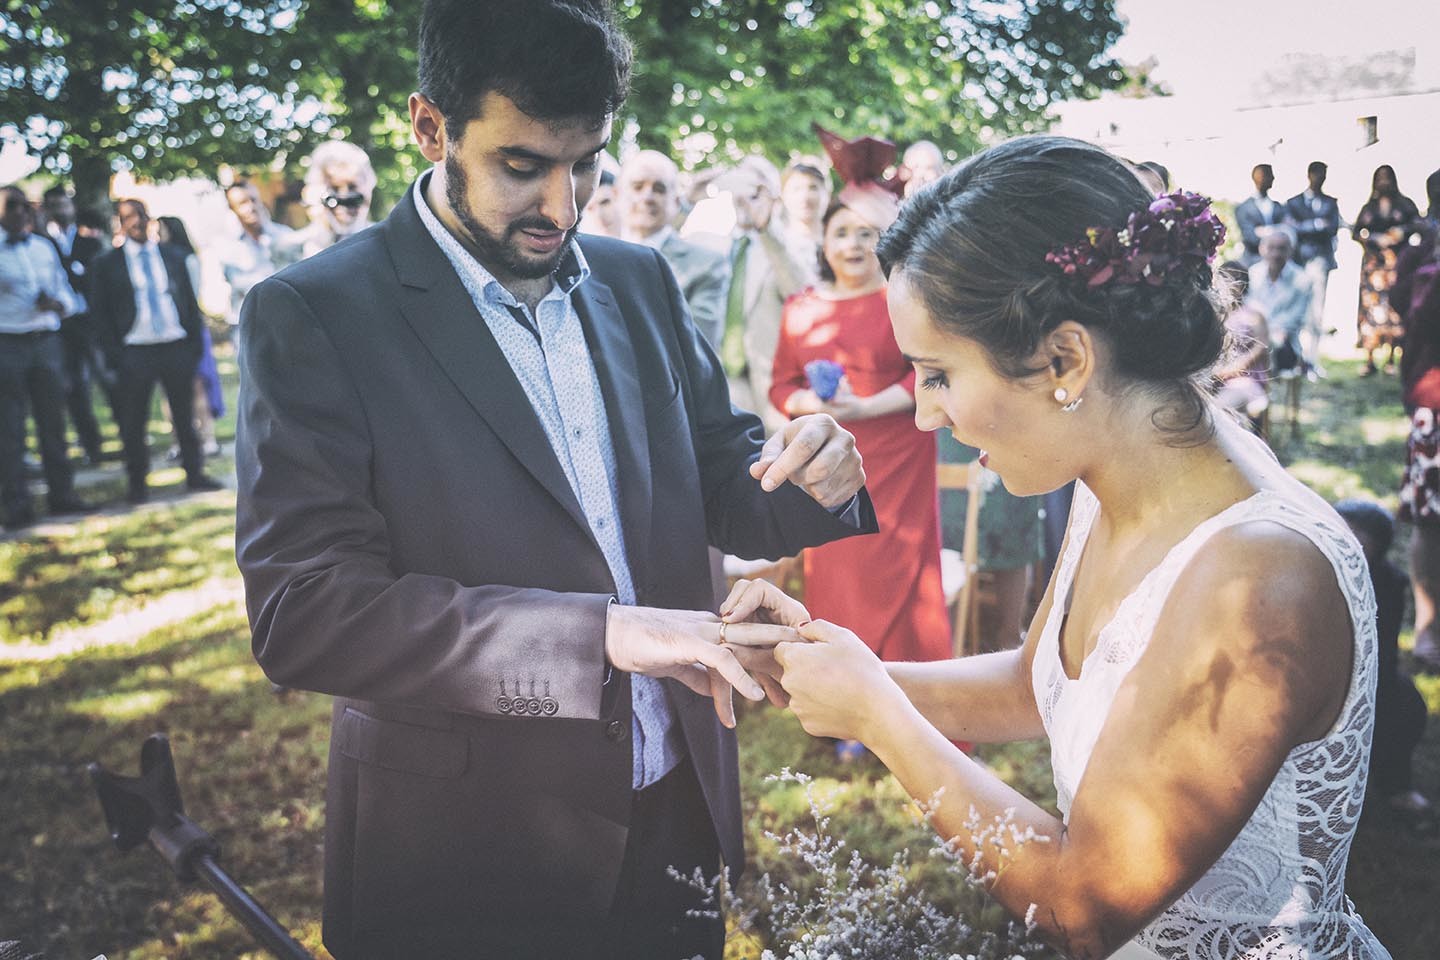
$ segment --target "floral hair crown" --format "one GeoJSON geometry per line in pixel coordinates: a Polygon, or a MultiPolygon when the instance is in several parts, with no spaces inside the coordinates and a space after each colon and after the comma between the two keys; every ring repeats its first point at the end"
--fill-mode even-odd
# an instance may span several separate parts
{"type": "Polygon", "coordinates": [[[1064,275],[1084,282],[1085,288],[1097,288],[1108,283],[1161,285],[1166,276],[1212,261],[1225,236],[1225,228],[1210,208],[1210,198],[1183,191],[1158,196],[1148,207],[1130,214],[1124,228],[1088,227],[1084,241],[1058,247],[1046,254],[1045,261],[1059,268],[1064,275]]]}

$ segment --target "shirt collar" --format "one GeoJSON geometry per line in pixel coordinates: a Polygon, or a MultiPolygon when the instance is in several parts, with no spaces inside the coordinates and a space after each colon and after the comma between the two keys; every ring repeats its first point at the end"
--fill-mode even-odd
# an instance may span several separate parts
{"type": "Polygon", "coordinates": [[[658,251],[676,233],[671,225],[667,225],[646,237],[634,237],[632,241],[647,246],[658,251]]]}
{"type": "MultiPolygon", "coordinates": [[[[468,276],[482,292],[486,300],[506,304],[515,304],[516,300],[483,264],[470,254],[440,221],[429,205],[426,193],[431,172],[427,170],[419,176],[413,186],[412,193],[417,211],[423,224],[457,272],[463,277],[468,276]]],[[[558,295],[566,298],[590,276],[590,269],[578,242],[572,239],[566,248],[552,275],[555,285],[547,298],[558,295]]]]}
{"type": "Polygon", "coordinates": [[[138,256],[142,253],[151,250],[158,249],[158,245],[152,240],[148,240],[143,244],[139,244],[127,237],[124,243],[124,248],[127,256],[132,257],[138,256]]]}

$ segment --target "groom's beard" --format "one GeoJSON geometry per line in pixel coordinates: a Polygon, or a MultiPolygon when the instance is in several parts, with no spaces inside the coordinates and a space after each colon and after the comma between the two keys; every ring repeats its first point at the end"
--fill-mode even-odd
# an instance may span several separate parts
{"type": "Polygon", "coordinates": [[[566,232],[565,241],[553,254],[538,256],[523,251],[514,238],[524,229],[551,231],[558,229],[552,221],[539,217],[525,217],[508,224],[503,235],[498,237],[486,229],[473,214],[468,201],[468,181],[463,167],[451,153],[444,161],[446,201],[465,230],[472,245],[478,253],[477,259],[488,268],[497,268],[518,279],[539,279],[553,274],[578,231],[579,221],[566,232]]]}

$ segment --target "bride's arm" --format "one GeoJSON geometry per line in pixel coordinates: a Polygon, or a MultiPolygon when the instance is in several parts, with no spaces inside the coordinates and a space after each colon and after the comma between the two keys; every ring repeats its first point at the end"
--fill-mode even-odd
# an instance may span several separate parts
{"type": "Polygon", "coordinates": [[[793,711],[813,735],[860,739],[884,762],[914,798],[926,803],[939,796],[933,823],[942,836],[955,839],[964,862],[979,854],[980,872],[999,873],[991,892],[1017,918],[1036,904],[1034,918],[1043,934],[1073,957],[1103,957],[1119,947],[1199,879],[1238,836],[1293,746],[1322,736],[1334,722],[1346,697],[1353,645],[1349,613],[1328,562],[1305,538],[1267,523],[1253,523],[1221,532],[1196,556],[1172,593],[1148,647],[1116,693],[1072,806],[1068,827],[958,751],[924,717],[853,633],[818,622],[799,629],[809,643],[785,643],[776,649],[793,711]],[[1015,829],[1051,838],[1011,848],[1008,861],[991,845],[977,846],[966,824],[976,815],[987,825],[1009,810],[1015,829]]]}
{"type": "Polygon", "coordinates": [[[921,663],[891,662],[885,664],[886,671],[920,715],[948,740],[963,740],[980,743],[996,743],[1043,737],[1044,731],[1030,684],[1024,648],[951,660],[921,663]]]}

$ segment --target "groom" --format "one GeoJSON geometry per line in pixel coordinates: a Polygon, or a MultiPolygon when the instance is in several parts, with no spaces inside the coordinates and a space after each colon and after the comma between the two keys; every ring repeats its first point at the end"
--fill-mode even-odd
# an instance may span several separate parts
{"type": "Polygon", "coordinates": [[[710,878],[743,865],[737,771],[730,684],[757,699],[761,692],[718,638],[709,576],[707,544],[744,556],[777,556],[876,527],[853,438],[826,416],[798,419],[763,448],[760,421],[730,406],[723,369],[695,330],[670,270],[652,249],[575,233],[629,81],[630,49],[606,5],[532,0],[429,0],[419,28],[419,92],[409,98],[412,131],[429,168],[383,223],[257,285],[244,302],[237,542],[257,660],[277,683],[335,695],[327,800],[324,941],[336,958],[721,956],[724,919],[695,915],[700,895],[668,877],[668,867],[710,878]]]}

